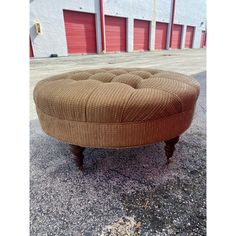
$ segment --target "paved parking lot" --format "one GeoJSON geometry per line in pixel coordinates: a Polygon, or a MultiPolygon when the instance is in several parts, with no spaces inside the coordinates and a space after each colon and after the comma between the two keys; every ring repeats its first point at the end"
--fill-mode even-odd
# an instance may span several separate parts
{"type": "Polygon", "coordinates": [[[46,135],[41,129],[34,110],[34,106],[31,100],[31,109],[30,159],[30,235],[35,236],[42,235],[79,236],[120,235],[155,235],[160,236],[179,235],[183,236],[192,235],[201,236],[206,235],[206,84],[205,61],[205,49],[190,50],[120,54],[76,56],[66,58],[31,60],[31,94],[36,82],[50,75],[81,68],[120,67],[145,67],[165,69],[191,74],[200,82],[201,92],[197,104],[196,111],[192,125],[181,137],[179,142],[176,146],[176,151],[168,168],[165,164],[166,159],[164,154],[163,143],[155,144],[139,148],[120,150],[85,148],[85,162],[86,170],[83,175],[78,169],[67,145],[46,135]],[[120,233],[129,228],[137,230],[134,234],[120,233]]]}

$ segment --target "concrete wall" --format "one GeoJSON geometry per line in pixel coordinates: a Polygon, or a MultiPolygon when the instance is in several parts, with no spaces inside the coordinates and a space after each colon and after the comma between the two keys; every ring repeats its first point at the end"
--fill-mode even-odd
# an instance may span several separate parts
{"type": "MultiPolygon", "coordinates": [[[[194,38],[193,43],[193,48],[198,48],[200,47],[201,35],[202,30],[205,30],[206,26],[206,4],[205,0],[176,0],[175,14],[174,23],[184,25],[186,29],[187,24],[188,25],[196,27],[195,28],[194,38]],[[203,24],[200,23],[203,22],[203,24]]],[[[183,41],[185,41],[185,35],[184,33],[182,40],[183,41]]],[[[184,43],[181,44],[184,45],[184,43]]]]}
{"type": "Polygon", "coordinates": [[[156,21],[165,22],[170,22],[171,16],[171,6],[172,0],[115,0],[104,0],[104,14],[109,15],[115,16],[119,16],[127,18],[128,23],[127,42],[127,51],[133,51],[133,20],[136,19],[146,20],[150,21],[150,39],[149,46],[150,50],[154,50],[155,40],[155,33],[156,21]]]}
{"type": "MultiPolygon", "coordinates": [[[[36,57],[49,57],[52,53],[56,53],[59,56],[68,56],[67,49],[63,15],[63,9],[92,13],[96,14],[97,53],[101,52],[101,32],[99,6],[99,0],[52,0],[48,1],[44,0],[30,0],[30,35],[35,58],[36,57]],[[40,22],[42,29],[42,34],[35,34],[34,22],[40,22]]],[[[133,51],[133,19],[142,19],[150,21],[150,50],[154,50],[155,36],[155,29],[156,21],[167,22],[170,26],[171,18],[171,14],[172,0],[104,0],[104,12],[106,15],[119,16],[127,18],[127,51],[133,51]]],[[[194,39],[194,47],[196,48],[200,46],[201,31],[206,27],[199,24],[206,21],[205,12],[205,0],[176,0],[175,23],[185,25],[192,25],[196,27],[194,39]]]]}
{"type": "Polygon", "coordinates": [[[63,9],[94,13],[96,14],[96,20],[97,28],[96,26],[97,43],[98,53],[101,49],[101,38],[99,14],[99,8],[98,1],[90,0],[52,0],[48,1],[44,0],[31,0],[30,5],[30,34],[32,42],[32,45],[35,57],[49,57],[52,53],[56,53],[59,56],[68,56],[67,50],[66,37],[65,33],[63,13],[63,9]],[[42,34],[35,34],[34,23],[38,21],[40,22],[42,29],[42,34]]]}

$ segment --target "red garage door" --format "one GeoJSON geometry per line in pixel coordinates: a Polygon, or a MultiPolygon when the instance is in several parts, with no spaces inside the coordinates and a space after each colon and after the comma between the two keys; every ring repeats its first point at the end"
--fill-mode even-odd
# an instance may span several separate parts
{"type": "Polygon", "coordinates": [[[172,31],[171,46],[172,49],[176,49],[180,48],[181,44],[182,27],[182,25],[179,25],[175,24],[174,23],[172,31]]]}
{"type": "Polygon", "coordinates": [[[68,53],[95,53],[97,52],[96,45],[96,40],[95,19],[95,15],[90,13],[85,13],[65,10],[63,11],[64,15],[64,18],[65,28],[67,43],[68,53]]]}
{"type": "Polygon", "coordinates": [[[200,47],[202,48],[206,46],[206,36],[205,31],[202,31],[201,40],[200,47]]]}
{"type": "Polygon", "coordinates": [[[134,50],[148,50],[149,48],[149,21],[139,20],[134,20],[134,50]]]}
{"type": "Polygon", "coordinates": [[[31,39],[29,37],[29,48],[30,54],[30,58],[33,57],[34,57],[32,46],[31,39]]]}
{"type": "Polygon", "coordinates": [[[156,24],[156,28],[155,43],[155,49],[166,49],[167,32],[168,28],[168,24],[166,23],[157,22],[156,24]]]}
{"type": "Polygon", "coordinates": [[[194,27],[188,26],[187,27],[185,41],[185,48],[192,48],[193,41],[194,31],[194,27]]]}
{"type": "Polygon", "coordinates": [[[121,51],[126,51],[126,19],[121,17],[105,16],[105,26],[106,46],[106,51],[110,52],[121,51]]]}

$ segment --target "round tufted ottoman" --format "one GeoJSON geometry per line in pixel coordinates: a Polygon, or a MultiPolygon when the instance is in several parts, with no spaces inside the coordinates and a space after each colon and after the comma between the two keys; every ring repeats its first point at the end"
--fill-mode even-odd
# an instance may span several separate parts
{"type": "Polygon", "coordinates": [[[139,146],[156,143],[162,141],[166,142],[165,150],[168,162],[174,151],[174,146],[178,141],[179,136],[190,126],[193,117],[195,105],[200,91],[199,83],[190,77],[182,74],[154,69],[122,68],[104,68],[92,70],[75,71],[54,76],[41,81],[36,86],[34,90],[34,99],[40,123],[43,129],[47,134],[67,143],[71,144],[72,151],[78,158],[78,163],[81,169],[83,165],[83,151],[84,147],[121,148],[139,146]]]}

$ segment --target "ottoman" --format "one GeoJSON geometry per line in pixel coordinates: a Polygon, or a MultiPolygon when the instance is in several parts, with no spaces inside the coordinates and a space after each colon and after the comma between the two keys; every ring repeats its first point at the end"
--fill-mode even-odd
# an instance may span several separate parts
{"type": "Polygon", "coordinates": [[[196,102],[199,95],[200,87],[198,82],[189,76],[178,73],[154,69],[132,68],[103,68],[101,69],[75,71],[50,77],[39,82],[34,89],[34,99],[38,116],[41,126],[45,133],[55,138],[71,145],[71,150],[73,154],[77,156],[77,162],[80,169],[83,169],[83,151],[85,147],[102,148],[119,148],[136,147],[165,141],[165,152],[168,164],[173,154],[180,135],[187,130],[191,123],[193,116],[196,102]]]}

